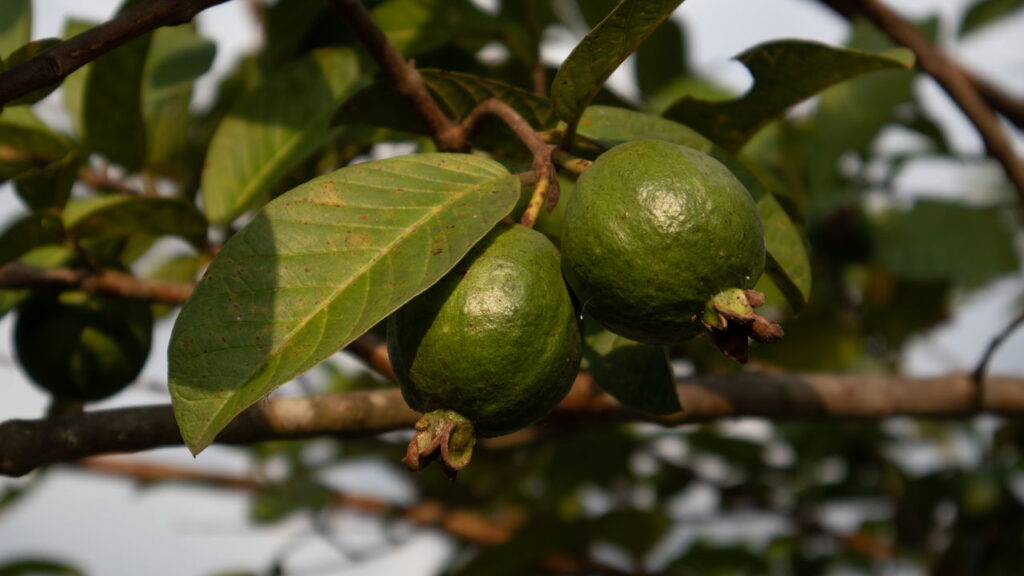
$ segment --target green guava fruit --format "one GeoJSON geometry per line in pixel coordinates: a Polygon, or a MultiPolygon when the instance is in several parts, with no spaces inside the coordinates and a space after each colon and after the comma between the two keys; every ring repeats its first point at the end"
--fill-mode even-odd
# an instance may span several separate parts
{"type": "Polygon", "coordinates": [[[684,341],[707,329],[726,331],[729,320],[750,325],[756,320],[751,308],[764,300],[750,290],[765,270],[765,237],[755,202],[740,181],[719,161],[699,151],[659,140],[638,140],[617,145],[597,158],[580,176],[565,209],[565,222],[561,240],[563,270],[583,309],[610,330],[628,338],[653,345],[684,341]]]}
{"type": "Polygon", "coordinates": [[[388,347],[391,363],[405,399],[412,408],[428,415],[417,429],[438,426],[455,418],[457,428],[471,428],[473,435],[487,437],[506,434],[529,425],[549,412],[567,393],[579,369],[582,347],[578,316],[562,277],[557,249],[540,233],[522,226],[502,223],[486,236],[442,280],[393,314],[388,320],[388,347]]]}
{"type": "Polygon", "coordinates": [[[153,319],[150,304],[140,301],[99,297],[79,292],[66,292],[59,294],[36,294],[18,308],[14,341],[17,358],[33,382],[57,398],[80,401],[94,401],[113,395],[133,382],[145,364],[150,348],[153,319]]]}

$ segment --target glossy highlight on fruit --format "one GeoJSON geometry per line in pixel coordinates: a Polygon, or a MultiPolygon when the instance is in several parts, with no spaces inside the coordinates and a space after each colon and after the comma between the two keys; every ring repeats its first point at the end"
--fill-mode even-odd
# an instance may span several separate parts
{"type": "Polygon", "coordinates": [[[477,436],[494,436],[513,432],[541,418],[566,395],[578,371],[581,355],[581,336],[576,312],[561,275],[558,250],[540,233],[520,225],[498,224],[446,277],[391,316],[388,325],[388,347],[391,361],[408,405],[421,412],[452,411],[471,421],[477,436]]]}
{"type": "Polygon", "coordinates": [[[133,382],[141,370],[149,354],[153,319],[150,304],[140,301],[98,297],[79,292],[66,292],[59,294],[36,294],[18,308],[14,341],[17,358],[33,382],[56,397],[81,401],[94,401],[113,395],[133,382]]]}
{"type": "Polygon", "coordinates": [[[693,337],[704,329],[702,321],[713,297],[726,290],[752,288],[765,269],[765,237],[755,202],[736,177],[717,160],[697,150],[658,140],[638,140],[621,144],[604,153],[579,177],[575,191],[567,204],[561,242],[564,273],[584,309],[612,331],[638,341],[655,344],[677,342],[693,337]]]}

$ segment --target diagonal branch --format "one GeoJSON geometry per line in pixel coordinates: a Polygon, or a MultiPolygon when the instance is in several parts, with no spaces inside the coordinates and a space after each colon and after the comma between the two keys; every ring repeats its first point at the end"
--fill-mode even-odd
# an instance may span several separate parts
{"type": "MultiPolygon", "coordinates": [[[[677,393],[684,412],[658,417],[628,409],[596,390],[590,377],[581,373],[571,393],[545,422],[584,423],[618,421],[644,421],[673,426],[744,416],[755,416],[776,419],[880,419],[899,415],[940,418],[958,418],[976,414],[974,385],[969,375],[953,375],[936,378],[907,378],[891,375],[780,374],[746,373],[688,378],[677,382],[677,393]]],[[[41,420],[11,420],[0,424],[0,475],[21,476],[40,466],[106,453],[138,451],[182,444],[170,404],[96,411],[41,420]]],[[[216,439],[217,443],[246,445],[264,441],[306,438],[314,436],[363,437],[411,427],[420,416],[406,406],[398,389],[383,389],[299,398],[284,397],[267,400],[245,411],[216,439]]],[[[988,413],[1024,416],[1024,378],[988,378],[980,408],[988,413]]]]}
{"type": "MultiPolygon", "coordinates": [[[[991,108],[1003,116],[1019,128],[1024,128],[1024,100],[1016,98],[966,68],[960,68],[968,77],[975,88],[991,108]]],[[[819,0],[825,5],[841,16],[849,20],[854,19],[860,12],[857,5],[857,0],[819,0]]]]}
{"type": "Polygon", "coordinates": [[[124,12],[116,17],[54,46],[31,59],[0,74],[0,106],[37,89],[57,84],[77,69],[131,40],[160,27],[180,25],[190,22],[195,15],[206,8],[222,3],[227,0],[150,0],[124,12]]]}
{"type": "Polygon", "coordinates": [[[330,5],[346,20],[367,50],[391,81],[400,95],[406,100],[428,130],[440,150],[447,151],[455,151],[462,150],[466,144],[465,138],[460,138],[456,123],[448,118],[428,91],[421,77],[412,63],[406,61],[373,21],[370,14],[360,0],[330,0],[330,5]]]}
{"type": "MultiPolygon", "coordinates": [[[[986,83],[985,90],[989,97],[989,102],[983,97],[976,81],[951,58],[929,40],[919,29],[891,9],[881,0],[821,0],[827,5],[848,18],[856,14],[863,14],[895,42],[912,50],[921,69],[932,77],[954,101],[974,126],[983,140],[988,155],[999,162],[1021,200],[1020,209],[1024,212],[1024,163],[1015,153],[1012,143],[991,106],[992,99],[1004,105],[1011,100],[986,83]]],[[[1009,109],[1006,114],[1012,115],[1015,110],[1009,109]]]]}

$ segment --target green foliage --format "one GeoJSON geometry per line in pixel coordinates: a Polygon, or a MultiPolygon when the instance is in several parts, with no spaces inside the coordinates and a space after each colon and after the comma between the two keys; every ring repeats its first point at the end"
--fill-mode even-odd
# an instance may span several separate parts
{"type": "Polygon", "coordinates": [[[30,39],[32,11],[32,0],[10,0],[5,3],[4,9],[0,14],[0,60],[5,59],[18,48],[28,43],[30,39]]]}
{"type": "Polygon", "coordinates": [[[950,280],[969,286],[978,285],[995,277],[1015,271],[1018,266],[1018,258],[1013,246],[1014,227],[1008,214],[1000,208],[975,208],[956,203],[920,199],[910,210],[888,210],[871,216],[872,232],[876,242],[875,261],[898,277],[913,280],[950,280]],[[939,230],[956,230],[956,234],[935,234],[939,230]]]}
{"type": "Polygon", "coordinates": [[[330,135],[326,122],[357,83],[359,72],[354,53],[344,49],[322,49],[269,76],[238,99],[218,128],[210,144],[201,186],[204,213],[212,223],[228,224],[246,210],[267,202],[270,186],[325,144],[330,135]]]}
{"type": "Polygon", "coordinates": [[[971,5],[960,23],[959,32],[961,36],[967,36],[983,30],[987,26],[997,22],[1024,7],[1024,3],[1020,0],[975,0],[971,5]]]}
{"type": "Polygon", "coordinates": [[[583,112],[595,97],[605,81],[630,54],[681,4],[683,0],[659,0],[655,1],[623,0],[576,47],[559,69],[552,83],[551,94],[557,116],[571,126],[575,126],[583,112]]]}
{"type": "Polygon", "coordinates": [[[588,371],[600,387],[626,406],[654,414],[671,414],[682,410],[675,387],[675,382],[665,348],[635,342],[604,329],[596,321],[590,320],[585,323],[584,352],[582,369],[588,371]]]}
{"type": "MultiPolygon", "coordinates": [[[[196,83],[210,74],[216,47],[194,23],[164,27],[125,44],[74,72],[60,85],[67,125],[48,126],[52,110],[28,106],[56,86],[8,103],[0,113],[0,193],[16,194],[23,207],[0,220],[0,264],[69,269],[87,277],[95,266],[150,280],[199,283],[185,306],[133,303],[114,323],[132,316],[175,322],[169,350],[169,394],[189,448],[198,453],[240,412],[289,381],[295,391],[355,393],[395,386],[337,351],[363,335],[360,344],[384,336],[383,321],[454,271],[460,261],[504,219],[517,219],[533,193],[527,149],[498,118],[485,118],[460,154],[436,154],[431,136],[346,23],[322,0],[277,0],[252,4],[264,44],[220,79],[209,104],[194,99],[196,83]],[[404,144],[405,156],[366,162],[404,144]]],[[[926,338],[978,290],[1019,274],[1019,216],[996,179],[967,183],[962,195],[934,199],[908,190],[905,178],[920,160],[962,166],[980,159],[965,154],[917,86],[909,56],[866,19],[852,23],[845,48],[786,39],[751,47],[737,57],[754,77],[747,94],[734,95],[692,70],[681,0],[502,1],[494,12],[468,0],[369,0],[366,7],[404,59],[413,59],[428,93],[452,121],[495,97],[515,109],[546,142],[590,162],[617,144],[651,138],[689,147],[714,157],[747,187],[765,231],[766,275],[755,287],[768,296],[764,314],[785,326],[785,339],[751,348],[752,371],[895,373],[905,368],[907,347],[935,340],[926,338]],[[603,82],[635,53],[635,88],[625,98],[603,82]],[[583,39],[556,70],[541,42],[576,36],[583,39]]],[[[346,501],[331,492],[325,479],[339,467],[369,462],[408,483],[411,502],[370,501],[392,546],[408,534],[409,525],[436,526],[457,533],[466,526],[497,544],[461,543],[442,569],[451,574],[616,573],[773,574],[871,573],[897,566],[939,574],[998,576],[1019,572],[1024,426],[1010,419],[986,418],[983,422],[724,422],[666,429],[598,420],[611,400],[583,385],[566,401],[566,409],[514,435],[479,443],[472,465],[454,483],[431,470],[413,476],[397,470],[405,449],[392,437],[325,441],[331,449],[290,441],[251,447],[253,462],[268,479],[251,495],[250,521],[311,523],[321,537],[326,510],[346,501]],[[963,459],[964,445],[983,453],[963,459]]],[[[660,347],[637,343],[602,329],[587,316],[583,335],[583,366],[595,383],[629,410],[661,415],[693,409],[679,404],[672,368],[731,379],[738,371],[706,338],[660,347]]],[[[0,10],[0,71],[53,44],[32,38],[29,0],[4,0],[0,10]]],[[[566,224],[566,205],[588,192],[575,173],[585,162],[557,166],[562,199],[552,212],[542,212],[534,228],[559,245],[566,224]]],[[[18,364],[34,373],[62,367],[54,348],[74,337],[73,322],[42,331],[38,324],[21,329],[38,357],[18,364]]],[[[1020,0],[974,0],[957,27],[961,40],[1019,16],[1020,0]]],[[[44,556],[0,561],[0,576],[81,573],[44,556]]],[[[38,289],[0,289],[0,316],[38,317],[38,289]]],[[[109,359],[153,338],[148,321],[129,338],[107,338],[97,347],[109,359]]],[[[621,276],[664,262],[681,246],[613,262],[621,276]]],[[[0,487],[0,513],[32,501],[24,497],[41,477],[0,487]]],[[[538,328],[527,345],[512,348],[502,382],[528,369],[516,348],[544,349],[549,330],[538,328]]],[[[72,19],[64,23],[64,38],[99,24],[72,19]]],[[[960,349],[940,352],[957,369],[972,360],[960,349]]],[[[915,23],[928,38],[938,35],[938,18],[915,23]]],[[[457,349],[447,355],[471,364],[480,351],[457,349]]],[[[288,561],[251,572],[287,573],[288,561]]],[[[708,388],[701,402],[723,401],[708,388]]],[[[673,290],[688,271],[673,270],[673,290]]],[[[613,217],[591,228],[613,230],[613,217]]]]}
{"type": "Polygon", "coordinates": [[[510,211],[519,195],[519,183],[499,164],[482,158],[443,154],[402,157],[349,167],[310,181],[275,200],[224,247],[178,318],[169,348],[170,387],[183,437],[194,453],[202,450],[233,417],[283,383],[309,369],[364,332],[445,274],[498,220],[510,211]]]}
{"type": "Polygon", "coordinates": [[[913,63],[912,55],[905,51],[896,54],[882,55],[839,49],[816,43],[803,41],[779,41],[757,46],[736,57],[750,72],[755,82],[746,94],[735,100],[708,102],[688,97],[676,103],[664,113],[667,117],[692,127],[728,150],[737,151],[762,127],[791,107],[831,85],[869,73],[892,68],[910,68],[913,63]]]}

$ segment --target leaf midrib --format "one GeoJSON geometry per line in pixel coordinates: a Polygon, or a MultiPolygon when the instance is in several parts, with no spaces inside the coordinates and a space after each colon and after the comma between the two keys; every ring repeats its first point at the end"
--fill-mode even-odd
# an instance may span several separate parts
{"type": "MultiPolygon", "coordinates": [[[[473,191],[483,188],[486,182],[495,182],[511,177],[507,174],[465,189],[464,194],[453,194],[451,198],[431,209],[427,210],[423,216],[408,227],[391,242],[378,251],[376,255],[354,273],[327,298],[309,314],[297,322],[295,328],[286,335],[280,345],[273,348],[247,377],[245,382],[251,382],[254,375],[261,374],[269,365],[268,359],[276,358],[280,355],[280,351],[290,346],[297,333],[304,329],[310,321],[328,307],[359,278],[363,276],[366,271],[378,263],[386,254],[390,254],[393,248],[420,230],[423,223],[467,196],[473,191]]],[[[224,412],[229,402],[224,402],[207,421],[207,425],[203,427],[200,436],[204,440],[214,423],[224,412]]],[[[344,342],[338,346],[345,346],[344,342]]],[[[237,396],[233,393],[231,398],[237,396]]]]}

